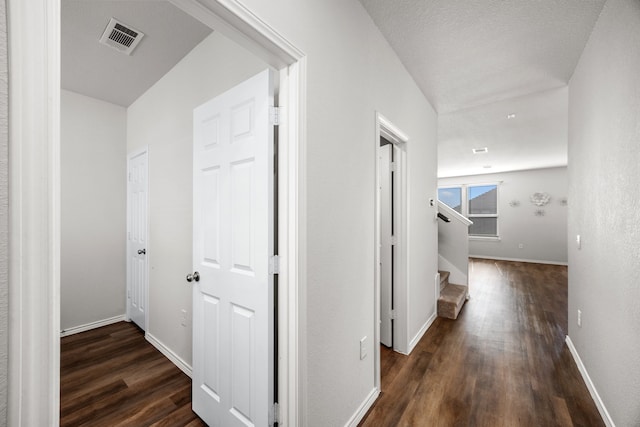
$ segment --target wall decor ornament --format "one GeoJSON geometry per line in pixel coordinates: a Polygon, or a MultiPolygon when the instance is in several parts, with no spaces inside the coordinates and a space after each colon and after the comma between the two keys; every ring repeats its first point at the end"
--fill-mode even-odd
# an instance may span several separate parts
{"type": "Polygon", "coordinates": [[[520,201],[516,200],[513,200],[509,202],[509,205],[512,207],[516,207],[520,205],[520,201]]]}
{"type": "Polygon", "coordinates": [[[551,198],[550,198],[549,194],[541,192],[536,192],[531,195],[530,199],[531,203],[539,207],[547,205],[550,201],[551,198]]]}

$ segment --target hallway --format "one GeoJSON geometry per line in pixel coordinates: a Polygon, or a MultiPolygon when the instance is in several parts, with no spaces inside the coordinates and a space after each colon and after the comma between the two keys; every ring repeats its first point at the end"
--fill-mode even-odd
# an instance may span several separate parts
{"type": "Polygon", "coordinates": [[[456,321],[438,318],[409,357],[382,348],[381,360],[382,388],[381,396],[360,425],[365,426],[595,426],[604,425],[565,343],[567,328],[567,268],[563,266],[472,259],[469,266],[471,299],[466,303],[456,321]]]}

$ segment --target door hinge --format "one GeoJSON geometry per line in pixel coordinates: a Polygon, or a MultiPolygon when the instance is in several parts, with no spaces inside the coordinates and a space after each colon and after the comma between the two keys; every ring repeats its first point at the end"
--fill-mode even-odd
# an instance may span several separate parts
{"type": "Polygon", "coordinates": [[[396,162],[391,162],[390,165],[390,170],[391,172],[395,172],[396,170],[396,162]]]}
{"type": "Polygon", "coordinates": [[[280,272],[280,266],[279,255],[274,255],[270,257],[269,262],[269,274],[279,274],[280,272]]]}
{"type": "Polygon", "coordinates": [[[390,244],[393,245],[397,245],[397,237],[394,235],[392,235],[390,239],[390,244]]]}
{"type": "Polygon", "coordinates": [[[390,317],[393,320],[397,319],[396,318],[396,312],[395,310],[391,310],[390,317]]]}
{"type": "Polygon", "coordinates": [[[279,424],[281,423],[280,410],[279,404],[278,402],[274,402],[272,409],[271,416],[271,420],[270,425],[273,425],[277,423],[279,424]]]}
{"type": "Polygon", "coordinates": [[[270,123],[273,125],[277,126],[281,124],[283,119],[282,114],[283,116],[283,111],[281,107],[274,106],[270,106],[270,123]]]}

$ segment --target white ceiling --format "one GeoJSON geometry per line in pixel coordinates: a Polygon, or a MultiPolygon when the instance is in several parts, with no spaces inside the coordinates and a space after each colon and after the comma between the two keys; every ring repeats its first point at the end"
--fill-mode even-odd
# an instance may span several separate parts
{"type": "Polygon", "coordinates": [[[439,118],[438,147],[438,177],[446,177],[483,174],[567,165],[568,99],[568,87],[563,87],[451,113],[441,114],[439,118]],[[488,148],[488,153],[474,154],[472,148],[488,148]],[[515,114],[514,118],[507,118],[511,114],[515,114]]]}
{"type": "Polygon", "coordinates": [[[212,30],[166,1],[155,0],[62,0],[61,21],[61,62],[62,88],[127,107],[158,80],[209,34],[212,30]],[[145,34],[140,43],[130,56],[98,42],[111,16],[145,34]]]}
{"type": "MultiPolygon", "coordinates": [[[[424,93],[439,113],[438,177],[457,176],[567,165],[567,100],[566,87],[605,0],[360,0],[424,93]],[[472,156],[471,148],[488,147],[490,153],[472,156]],[[516,113],[516,119],[506,120],[506,114],[516,113]]],[[[62,88],[127,107],[150,87],[212,31],[168,2],[159,0],[62,0],[62,88]],[[97,43],[111,16],[142,31],[145,35],[131,57],[97,43]]]]}
{"type": "Polygon", "coordinates": [[[567,86],[605,0],[360,0],[418,85],[439,113],[439,177],[566,165],[567,124],[566,97],[557,92],[538,93],[567,86]],[[489,153],[480,161],[477,156],[469,158],[472,147],[489,147],[489,153]],[[506,114],[517,113],[516,119],[506,122],[506,114]],[[478,163],[490,164],[492,168],[478,170],[478,163]],[[539,147],[535,153],[530,147],[539,147]]]}

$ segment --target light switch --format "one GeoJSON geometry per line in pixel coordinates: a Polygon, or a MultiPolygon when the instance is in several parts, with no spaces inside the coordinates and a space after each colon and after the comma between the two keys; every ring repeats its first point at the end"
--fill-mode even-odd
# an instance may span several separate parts
{"type": "Polygon", "coordinates": [[[362,360],[367,357],[366,342],[367,337],[365,335],[360,341],[360,360],[362,360]]]}

